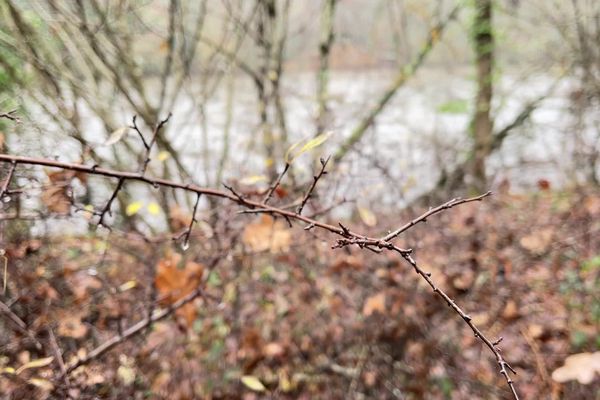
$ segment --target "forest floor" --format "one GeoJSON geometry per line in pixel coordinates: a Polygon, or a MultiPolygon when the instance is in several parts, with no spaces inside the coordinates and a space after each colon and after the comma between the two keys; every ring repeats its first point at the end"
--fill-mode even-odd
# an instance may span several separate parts
{"type": "MultiPolygon", "coordinates": [[[[150,243],[114,232],[108,239],[95,236],[14,239],[6,250],[8,261],[8,285],[0,312],[0,397],[10,399],[38,398],[191,399],[195,398],[386,399],[511,399],[494,358],[457,314],[445,305],[406,263],[393,254],[375,254],[359,249],[331,250],[332,238],[258,217],[240,230],[234,253],[219,255],[210,247],[208,228],[199,229],[186,253],[167,243],[150,243]],[[205,295],[69,374],[67,381],[54,379],[64,367],[147,316],[149,311],[166,307],[190,292],[204,281],[205,295]],[[266,246],[261,238],[269,223],[271,239],[266,246]]],[[[598,352],[600,348],[600,193],[591,190],[555,191],[542,189],[526,195],[498,194],[485,201],[454,208],[407,232],[398,243],[415,248],[415,257],[491,339],[502,337],[501,352],[516,371],[515,384],[523,399],[598,399],[600,389],[598,352]],[[568,356],[579,355],[563,367],[568,356]]],[[[402,215],[371,215],[391,226],[416,216],[416,210],[402,215]]]]}

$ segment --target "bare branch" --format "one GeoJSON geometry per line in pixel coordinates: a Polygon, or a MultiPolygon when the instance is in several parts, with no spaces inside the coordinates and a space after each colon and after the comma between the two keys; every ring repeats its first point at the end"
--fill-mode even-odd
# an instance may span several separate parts
{"type": "Polygon", "coordinates": [[[17,111],[16,109],[5,113],[0,113],[0,118],[8,119],[14,122],[20,122],[20,121],[19,117],[15,116],[15,115],[17,111]]]}
{"type": "Polygon", "coordinates": [[[4,314],[13,324],[16,328],[18,330],[30,339],[35,345],[38,350],[42,350],[42,345],[36,338],[34,333],[28,329],[27,324],[19,317],[4,303],[0,300],[0,313],[4,314]]]}
{"type": "Polygon", "coordinates": [[[449,209],[458,205],[467,203],[471,202],[480,201],[487,196],[491,195],[491,191],[489,191],[481,195],[470,198],[464,199],[456,198],[449,201],[441,205],[431,209],[420,216],[404,225],[398,229],[390,233],[386,236],[381,239],[384,241],[388,241],[392,240],[407,230],[421,222],[426,222],[427,218],[442,211],[449,209]]]}
{"type": "Polygon", "coordinates": [[[289,170],[290,164],[286,162],[286,163],[282,172],[281,172],[276,180],[271,186],[268,192],[263,200],[263,204],[267,204],[270,199],[277,188],[280,184],[283,177],[287,172],[289,170]]]}
{"type": "Polygon", "coordinates": [[[103,226],[107,228],[109,228],[108,226],[104,224],[104,217],[107,213],[112,216],[111,207],[111,206],[113,202],[116,198],[123,185],[125,180],[124,178],[120,178],[117,185],[110,198],[103,209],[99,214],[99,219],[97,225],[99,226],[103,226]]]}
{"type": "Polygon", "coordinates": [[[132,125],[130,128],[134,129],[138,134],[140,138],[141,139],[145,149],[147,150],[149,147],[149,146],[144,137],[142,133],[137,124],[137,115],[134,115],[132,121],[132,125]]]}
{"type": "Polygon", "coordinates": [[[15,161],[11,161],[11,166],[8,172],[7,176],[0,189],[0,202],[1,202],[5,194],[7,193],[8,187],[11,181],[18,163],[15,161]]]}
{"type": "Polygon", "coordinates": [[[166,123],[168,122],[172,115],[170,112],[166,118],[157,123],[153,130],[151,139],[148,143],[144,138],[136,123],[136,118],[134,115],[133,123],[133,127],[141,138],[145,148],[145,152],[144,157],[142,164],[140,168],[140,173],[143,175],[145,172],[150,161],[150,155],[152,148],[156,142],[159,133],[166,123]]]}
{"type": "Polygon", "coordinates": [[[69,384],[69,380],[66,374],[66,366],[63,357],[63,353],[59,346],[53,331],[49,326],[47,330],[48,334],[50,343],[56,359],[59,365],[59,367],[66,383],[69,384]]]}
{"type": "Polygon", "coordinates": [[[471,317],[462,310],[444,291],[437,287],[431,278],[431,273],[425,271],[420,268],[410,253],[403,252],[402,249],[394,248],[393,250],[399,253],[428,284],[433,290],[433,292],[443,299],[465,322],[470,327],[473,332],[475,337],[481,340],[490,350],[493,353],[500,368],[500,372],[504,377],[510,389],[515,400],[520,400],[515,387],[514,382],[510,376],[509,371],[516,375],[516,371],[506,362],[501,354],[501,350],[497,346],[503,338],[501,338],[493,342],[484,335],[474,324],[471,317]]]}
{"type": "Polygon", "coordinates": [[[328,156],[327,159],[320,158],[321,168],[319,172],[316,176],[313,176],[313,181],[310,187],[306,193],[297,211],[297,214],[301,214],[304,207],[312,195],[317,183],[323,175],[328,174],[325,170],[326,166],[330,159],[330,156],[328,156]]]}
{"type": "Polygon", "coordinates": [[[197,193],[197,195],[194,207],[192,212],[192,216],[187,230],[185,231],[184,235],[184,239],[182,245],[182,247],[185,251],[189,246],[189,239],[192,231],[193,225],[196,221],[195,215],[196,215],[197,208],[201,197],[201,194],[197,193]]]}

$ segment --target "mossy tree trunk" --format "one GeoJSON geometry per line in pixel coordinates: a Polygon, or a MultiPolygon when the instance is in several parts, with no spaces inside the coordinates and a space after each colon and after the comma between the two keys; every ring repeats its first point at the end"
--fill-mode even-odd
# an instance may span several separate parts
{"type": "Polygon", "coordinates": [[[495,47],[492,22],[493,8],[493,0],[475,0],[475,17],[473,27],[473,38],[477,76],[477,93],[475,101],[475,109],[471,125],[471,132],[473,139],[473,150],[471,166],[471,189],[478,191],[485,190],[486,182],[486,160],[491,151],[493,136],[493,120],[491,114],[491,104],[493,96],[494,47],[495,47]]]}

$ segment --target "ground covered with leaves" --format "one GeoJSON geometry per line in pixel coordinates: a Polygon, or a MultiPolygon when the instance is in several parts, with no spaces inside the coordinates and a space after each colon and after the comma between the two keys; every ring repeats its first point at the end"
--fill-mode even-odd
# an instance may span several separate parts
{"type": "MultiPolygon", "coordinates": [[[[502,399],[511,398],[494,358],[458,316],[395,254],[375,254],[358,248],[331,250],[333,238],[317,231],[306,231],[267,216],[245,215],[221,248],[210,225],[198,227],[186,252],[167,239],[149,242],[124,232],[78,237],[14,237],[6,251],[8,279],[0,319],[0,393],[7,399],[44,398],[255,399],[259,398],[502,399]],[[59,379],[62,370],[158,309],[166,309],[202,284],[204,295],[59,379]]],[[[522,398],[595,399],[600,391],[600,193],[588,191],[556,192],[542,190],[525,195],[498,194],[483,202],[454,208],[407,232],[400,242],[415,249],[415,256],[444,290],[473,317],[474,322],[491,338],[504,337],[499,347],[518,374],[514,378],[522,398]]],[[[350,226],[368,234],[374,219],[380,221],[379,228],[392,229],[423,211],[415,209],[393,216],[374,213],[360,216],[350,226]]],[[[172,223],[186,227],[186,215],[172,215],[172,223]]]]}

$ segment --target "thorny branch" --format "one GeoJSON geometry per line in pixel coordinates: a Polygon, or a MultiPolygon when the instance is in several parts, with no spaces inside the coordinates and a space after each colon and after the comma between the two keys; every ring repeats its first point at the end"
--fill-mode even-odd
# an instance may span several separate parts
{"type": "Polygon", "coordinates": [[[474,197],[465,199],[457,198],[451,200],[437,207],[431,209],[417,218],[411,221],[384,237],[383,240],[388,241],[393,239],[397,237],[402,233],[421,222],[426,222],[427,218],[433,215],[458,205],[470,202],[476,201],[480,201],[487,196],[491,195],[491,191],[489,191],[481,195],[474,197]]]}
{"type": "MultiPolygon", "coordinates": [[[[425,221],[430,216],[462,204],[481,200],[491,194],[490,192],[469,199],[454,199],[430,210],[401,227],[382,237],[374,238],[356,233],[340,223],[335,226],[304,216],[299,213],[268,205],[264,201],[260,202],[245,198],[235,191],[233,187],[225,185],[229,192],[202,187],[192,184],[185,184],[158,178],[149,178],[142,173],[126,172],[46,159],[0,154],[0,162],[4,162],[52,167],[120,179],[118,187],[128,180],[143,182],[150,185],[181,189],[201,195],[224,198],[248,209],[258,210],[285,218],[289,222],[293,220],[306,223],[305,230],[319,228],[341,236],[331,248],[338,248],[354,245],[376,252],[387,250],[397,253],[412,266],[416,273],[424,279],[438,296],[442,298],[465,322],[472,330],[476,338],[480,339],[493,354],[500,368],[500,373],[505,379],[514,398],[519,399],[514,383],[508,372],[516,373],[512,367],[505,361],[498,346],[501,340],[491,341],[474,324],[470,316],[433,282],[431,275],[420,268],[412,255],[412,249],[403,249],[391,242],[404,232],[419,223],[425,221]]],[[[175,310],[204,293],[200,287],[168,308],[158,311],[99,346],[82,359],[69,366],[61,377],[72,372],[76,368],[97,358],[128,338],[140,332],[155,321],[165,318],[175,310]]],[[[313,187],[325,171],[325,161],[319,175],[313,180],[313,187]]],[[[306,201],[314,187],[310,188],[305,197],[306,201]]],[[[117,196],[114,194],[109,203],[117,196]]],[[[110,203],[105,209],[110,208],[110,203]]],[[[272,186],[276,187],[279,183],[272,186]]]]}

